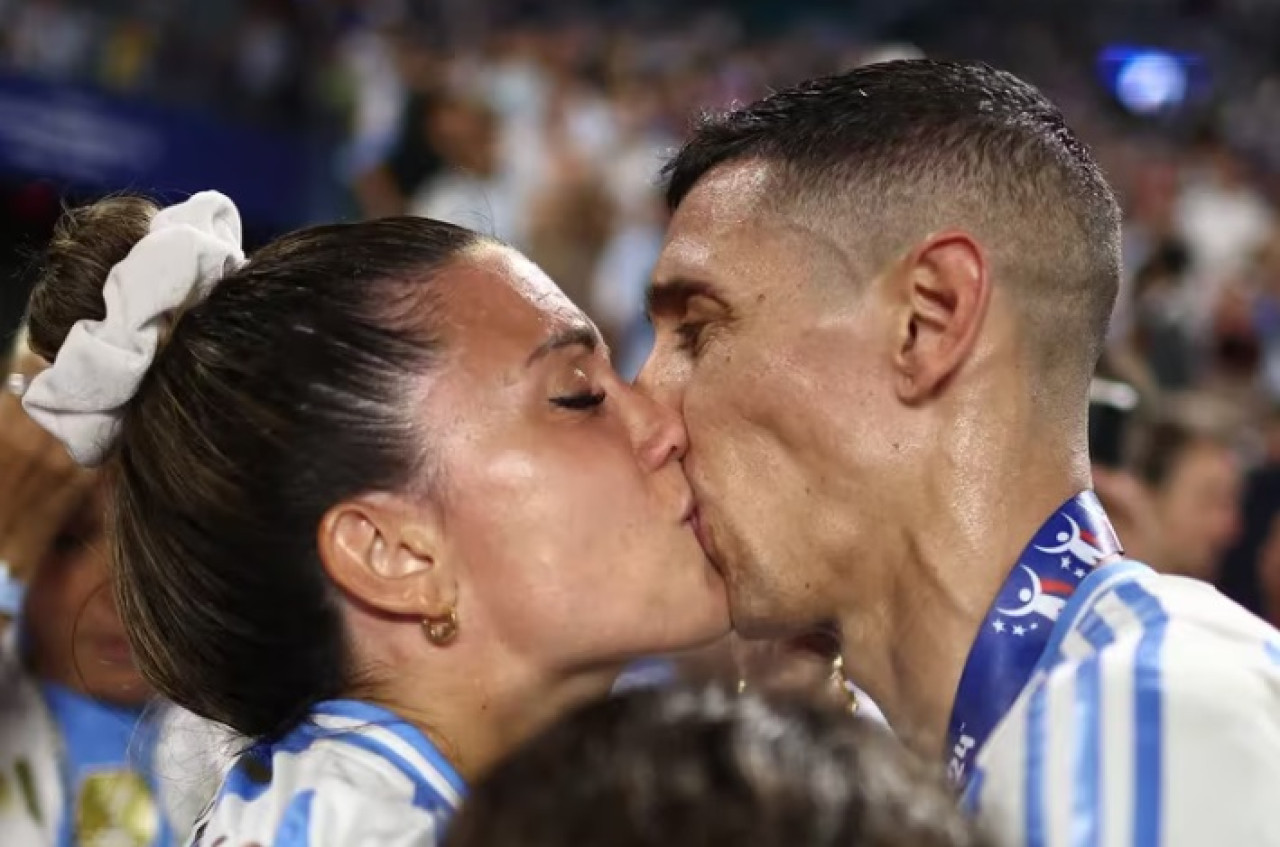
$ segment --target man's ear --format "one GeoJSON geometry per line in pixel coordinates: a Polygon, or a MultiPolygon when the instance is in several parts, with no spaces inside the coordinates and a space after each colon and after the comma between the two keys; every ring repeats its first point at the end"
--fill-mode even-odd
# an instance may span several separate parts
{"type": "Polygon", "coordinates": [[[959,369],[974,348],[987,311],[991,292],[987,262],[982,249],[972,236],[962,231],[946,231],[931,236],[911,251],[896,267],[890,280],[897,317],[894,355],[895,389],[899,399],[908,404],[917,404],[936,394],[959,369]]]}
{"type": "Polygon", "coordinates": [[[333,506],[323,517],[319,530],[318,545],[323,564],[330,577],[349,596],[366,606],[389,616],[403,616],[421,619],[445,616],[456,607],[458,592],[456,573],[442,555],[439,519],[433,508],[394,495],[375,494],[356,497],[333,506]]]}

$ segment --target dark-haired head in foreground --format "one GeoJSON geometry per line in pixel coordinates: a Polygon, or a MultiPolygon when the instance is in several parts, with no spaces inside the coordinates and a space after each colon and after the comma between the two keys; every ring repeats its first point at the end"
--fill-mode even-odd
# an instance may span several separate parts
{"type": "Polygon", "coordinates": [[[987,66],[912,60],[875,65],[787,89],[701,125],[668,168],[672,222],[649,295],[657,342],[639,384],[683,414],[692,440],[685,467],[699,499],[704,540],[727,574],[735,626],[749,637],[782,636],[832,621],[844,632],[848,670],[899,727],[937,756],[960,672],[978,625],[1018,554],[1047,516],[1090,483],[1086,439],[1087,392],[1119,283],[1118,206],[1098,167],[1056,108],[1030,85],[987,66]]]}
{"type": "Polygon", "coordinates": [[[932,771],[905,752],[881,726],[798,700],[735,697],[717,688],[642,691],[594,705],[566,719],[499,766],[475,788],[451,827],[447,847],[813,847],[956,847],[986,843],[956,809],[954,800],[932,771]]]}

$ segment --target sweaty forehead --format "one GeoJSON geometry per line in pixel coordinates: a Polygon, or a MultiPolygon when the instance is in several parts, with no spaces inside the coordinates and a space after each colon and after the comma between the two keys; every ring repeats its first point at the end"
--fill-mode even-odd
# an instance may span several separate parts
{"type": "Polygon", "coordinates": [[[819,273],[819,262],[845,264],[844,250],[831,236],[801,214],[796,214],[776,201],[777,182],[770,162],[749,161],[725,163],[697,182],[674,213],[664,248],[653,277],[657,287],[675,281],[692,281],[743,290],[767,277],[773,286],[800,281],[819,273]]]}
{"type": "Polygon", "coordinates": [[[680,276],[691,267],[704,267],[714,262],[720,252],[730,248],[731,243],[743,238],[745,228],[755,229],[763,217],[765,200],[770,179],[769,164],[761,162],[723,164],[698,181],[674,212],[657,276],[680,276]]]}
{"type": "Polygon", "coordinates": [[[462,324],[469,333],[496,324],[512,330],[518,327],[543,327],[559,321],[580,320],[582,313],[538,266],[517,252],[501,245],[484,244],[476,247],[462,258],[459,265],[449,271],[450,280],[444,291],[448,323],[462,324]]]}
{"type": "Polygon", "coordinates": [[[482,352],[486,359],[511,359],[523,363],[530,350],[560,327],[586,322],[583,314],[541,269],[517,252],[503,246],[486,244],[475,248],[447,272],[448,278],[441,291],[442,321],[447,346],[465,359],[482,352]]]}
{"type": "Polygon", "coordinates": [[[566,318],[581,318],[581,312],[542,269],[522,254],[512,249],[499,245],[487,244],[476,247],[473,255],[479,269],[486,272],[492,282],[502,287],[537,311],[549,317],[566,318]]]}

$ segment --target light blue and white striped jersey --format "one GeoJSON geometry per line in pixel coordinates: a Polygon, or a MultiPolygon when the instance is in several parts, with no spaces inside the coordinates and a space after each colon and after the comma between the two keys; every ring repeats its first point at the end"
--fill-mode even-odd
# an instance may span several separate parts
{"type": "Polygon", "coordinates": [[[1034,847],[1242,845],[1280,845],[1280,633],[1200,581],[1158,575],[1135,561],[1100,567],[1081,584],[1062,611],[1045,652],[1025,689],[977,754],[964,800],[1002,843],[1034,847]]]}
{"type": "Polygon", "coordinates": [[[250,843],[278,847],[355,847],[362,844],[390,847],[432,847],[440,841],[443,827],[460,803],[465,786],[460,777],[422,732],[387,710],[363,702],[340,700],[318,704],[309,718],[276,743],[255,746],[241,756],[223,784],[213,804],[198,823],[189,843],[194,847],[241,847],[250,843]]]}

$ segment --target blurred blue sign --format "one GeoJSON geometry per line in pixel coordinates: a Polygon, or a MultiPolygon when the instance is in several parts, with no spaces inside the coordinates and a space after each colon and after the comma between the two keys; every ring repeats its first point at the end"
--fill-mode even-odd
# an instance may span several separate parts
{"type": "Polygon", "coordinates": [[[167,199],[205,189],[218,189],[234,199],[246,220],[261,226],[288,226],[305,220],[309,171],[304,138],[232,125],[203,114],[162,107],[63,84],[10,75],[0,75],[0,171],[51,179],[74,189],[93,192],[131,190],[167,199]]]}

